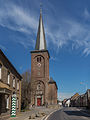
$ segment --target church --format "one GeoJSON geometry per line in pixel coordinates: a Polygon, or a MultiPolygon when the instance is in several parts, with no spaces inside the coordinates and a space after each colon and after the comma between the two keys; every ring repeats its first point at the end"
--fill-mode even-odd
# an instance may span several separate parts
{"type": "Polygon", "coordinates": [[[45,35],[43,21],[42,16],[42,12],[40,12],[39,26],[38,27],[37,38],[36,43],[35,50],[31,51],[31,105],[33,106],[37,106],[52,105],[57,104],[57,88],[58,90],[56,82],[49,76],[49,63],[50,55],[48,50],[47,49],[45,37],[45,35]]]}

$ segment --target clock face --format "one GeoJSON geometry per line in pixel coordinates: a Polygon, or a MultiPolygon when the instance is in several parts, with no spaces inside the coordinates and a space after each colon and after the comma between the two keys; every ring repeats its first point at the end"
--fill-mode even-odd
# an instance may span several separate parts
{"type": "Polygon", "coordinates": [[[41,67],[41,64],[39,63],[36,65],[39,67],[41,67]]]}

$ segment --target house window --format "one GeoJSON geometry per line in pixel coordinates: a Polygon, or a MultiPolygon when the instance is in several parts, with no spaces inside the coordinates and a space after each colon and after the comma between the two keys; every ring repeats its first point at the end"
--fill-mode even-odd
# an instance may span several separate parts
{"type": "Polygon", "coordinates": [[[9,97],[7,97],[6,106],[7,110],[9,107],[9,97]]]}
{"type": "Polygon", "coordinates": [[[8,84],[10,84],[10,72],[8,72],[8,84]]]}
{"type": "Polygon", "coordinates": [[[0,63],[0,80],[2,76],[2,65],[0,63]]]}
{"type": "Polygon", "coordinates": [[[19,90],[19,81],[17,81],[17,90],[19,90]]]}
{"type": "Polygon", "coordinates": [[[15,89],[15,77],[13,77],[13,86],[15,89]]]}
{"type": "Polygon", "coordinates": [[[17,97],[17,110],[19,107],[19,99],[17,97]]]}

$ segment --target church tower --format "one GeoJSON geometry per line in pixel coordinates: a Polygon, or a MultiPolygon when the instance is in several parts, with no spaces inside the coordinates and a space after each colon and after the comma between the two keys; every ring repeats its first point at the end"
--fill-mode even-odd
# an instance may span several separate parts
{"type": "Polygon", "coordinates": [[[42,12],[40,12],[40,16],[38,30],[36,43],[35,50],[33,51],[31,51],[31,104],[37,106],[39,106],[44,105],[48,103],[48,90],[49,74],[49,57],[50,59],[49,53],[46,46],[45,34],[44,29],[43,21],[42,16],[42,12]]]}

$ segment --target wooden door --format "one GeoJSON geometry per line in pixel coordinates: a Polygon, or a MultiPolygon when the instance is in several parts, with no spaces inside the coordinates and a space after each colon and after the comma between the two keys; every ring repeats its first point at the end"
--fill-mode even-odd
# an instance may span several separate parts
{"type": "Polygon", "coordinates": [[[41,98],[37,98],[37,106],[41,106],[41,98]]]}

